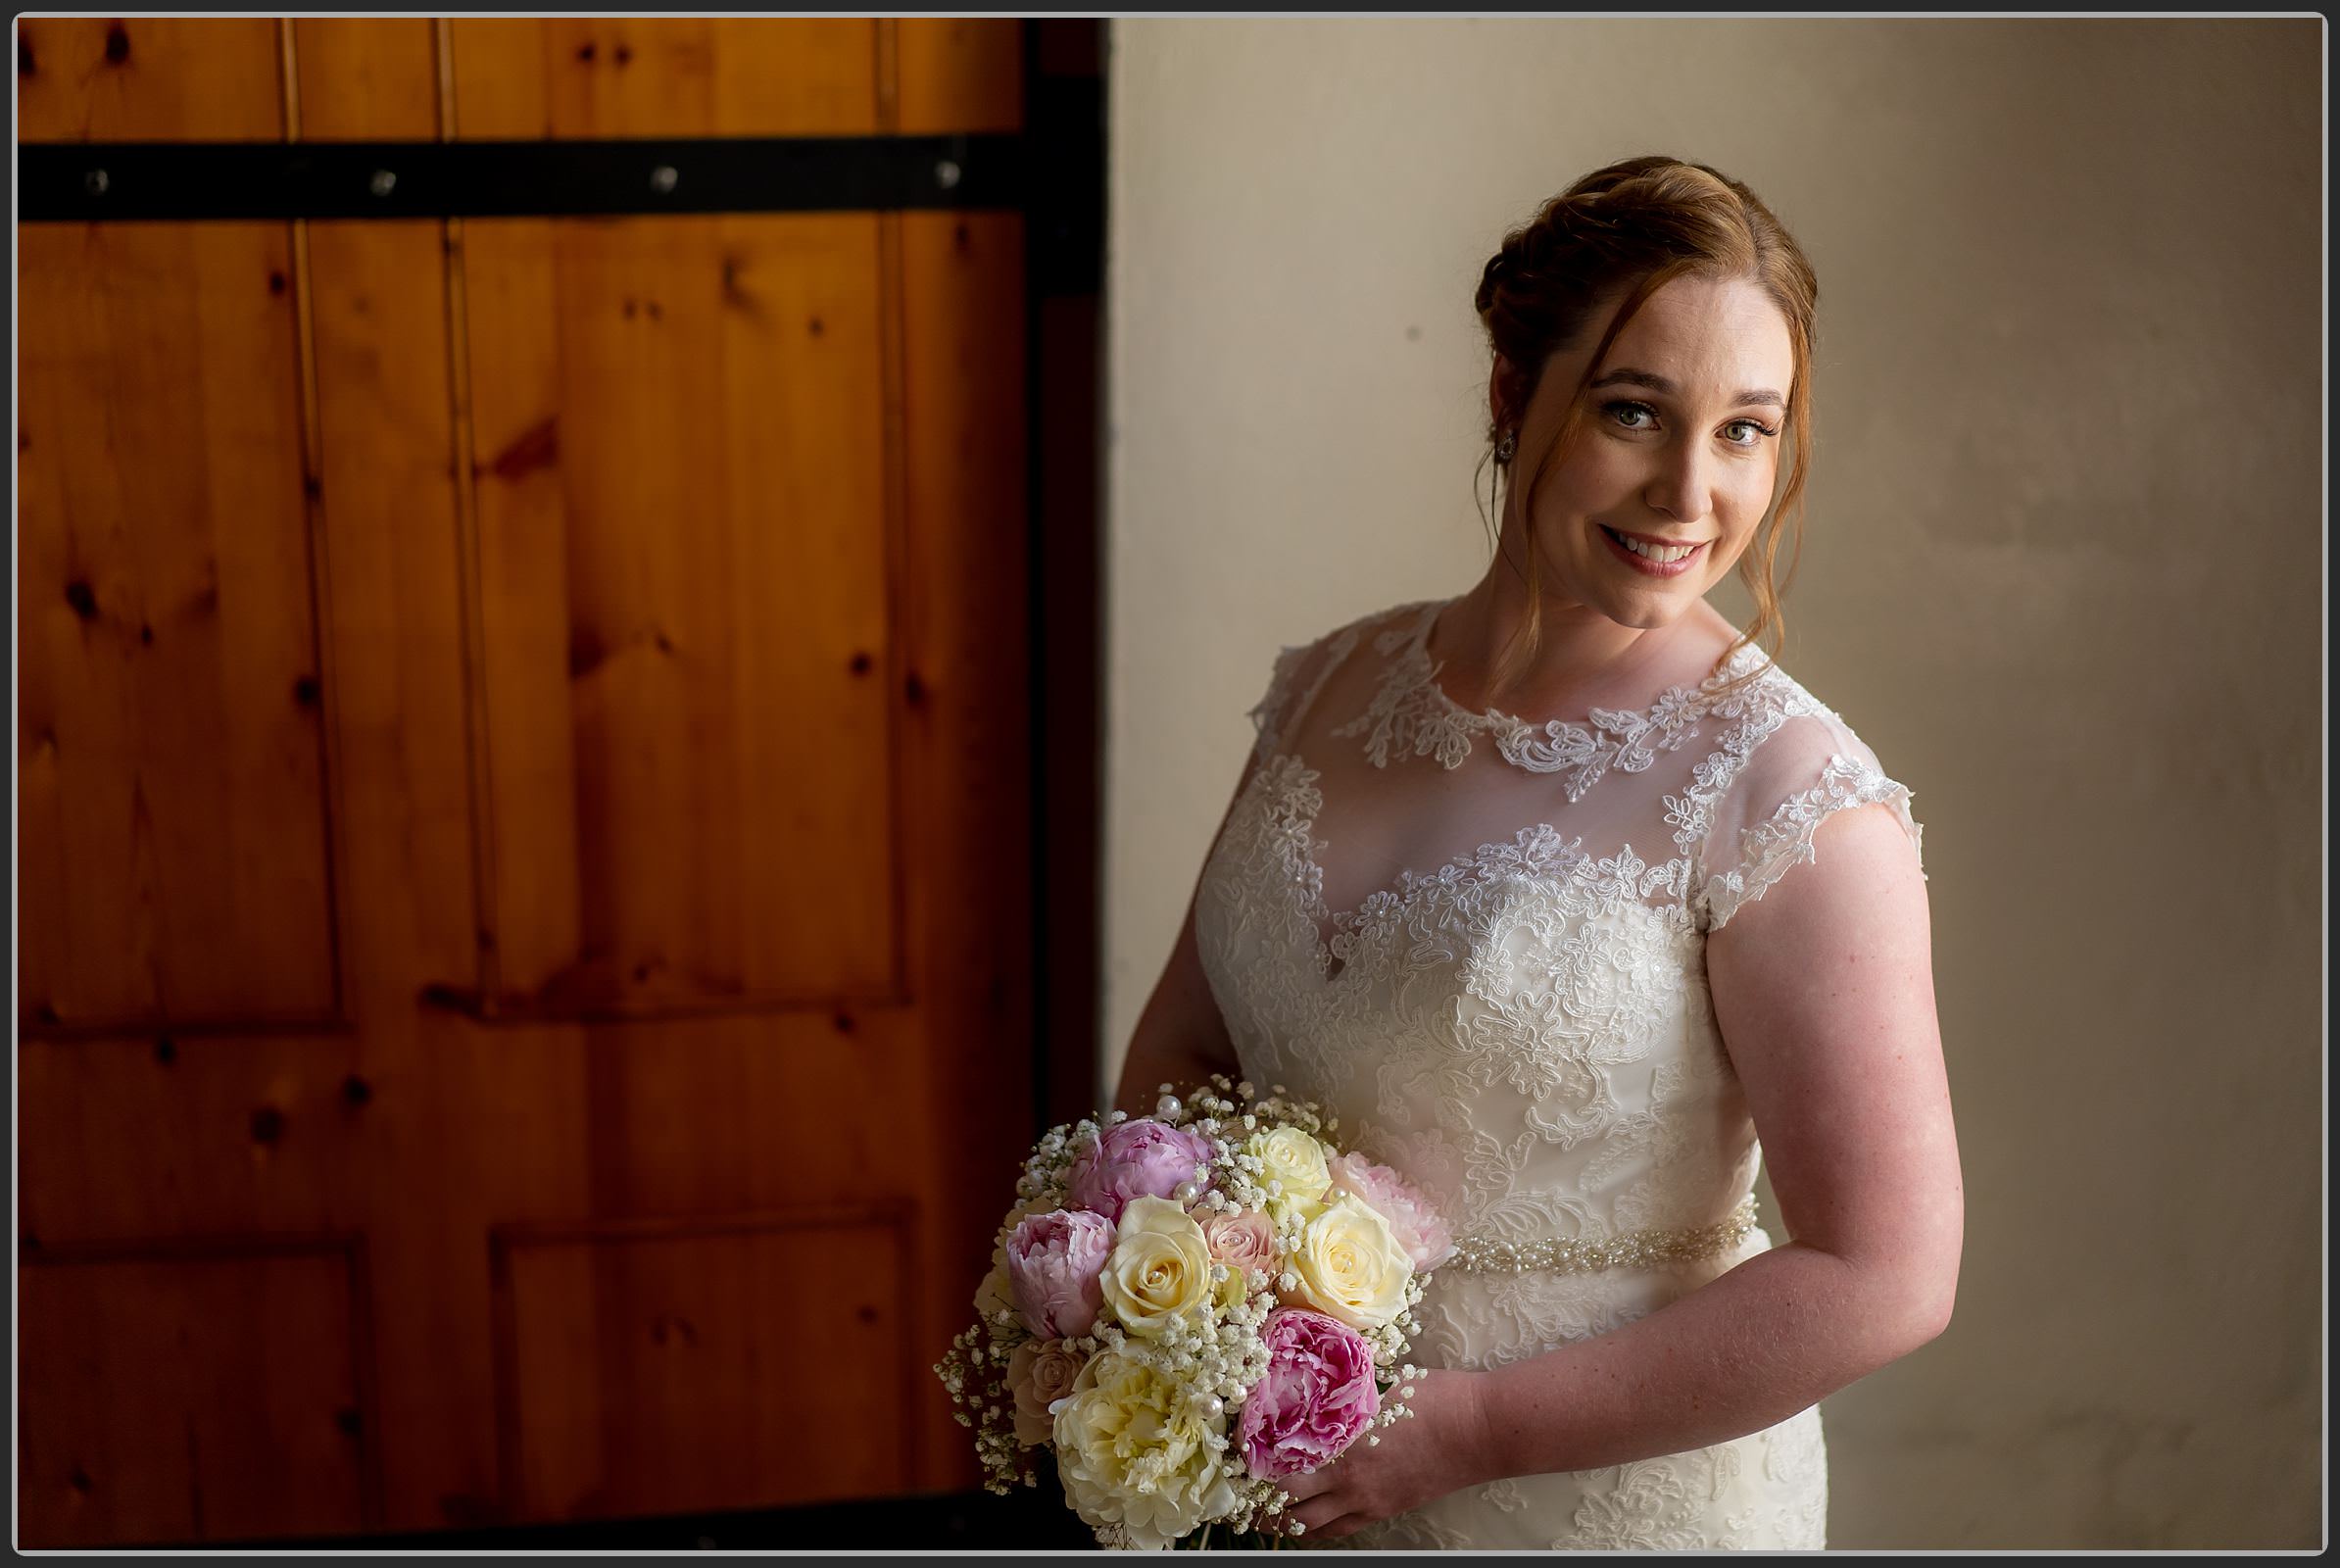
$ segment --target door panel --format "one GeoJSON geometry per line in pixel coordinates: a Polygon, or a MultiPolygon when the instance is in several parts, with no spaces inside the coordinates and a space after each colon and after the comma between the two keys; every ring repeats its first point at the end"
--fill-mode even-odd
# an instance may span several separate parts
{"type": "MultiPolygon", "coordinates": [[[[20,755],[24,1000],[20,1022],[24,1544],[163,1544],[754,1506],[972,1486],[973,1457],[926,1371],[959,1326],[1031,1128],[1023,219],[972,210],[570,219],[23,225],[20,755]]],[[[728,135],[1016,129],[1018,23],[904,20],[67,20],[21,19],[20,108],[26,139],[728,135]]]]}

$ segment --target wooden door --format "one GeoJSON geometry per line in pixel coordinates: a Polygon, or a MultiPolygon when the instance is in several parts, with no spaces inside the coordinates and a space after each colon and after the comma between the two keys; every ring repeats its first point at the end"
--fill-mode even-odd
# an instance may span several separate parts
{"type": "MultiPolygon", "coordinates": [[[[20,226],[21,1528],[24,1546],[216,1541],[753,1507],[971,1486],[972,1457],[928,1368],[960,1325],[1031,1127],[1023,221],[1015,211],[959,209],[579,218],[29,222],[20,226]]],[[[901,20],[185,20],[19,19],[19,115],[24,142],[519,139],[1015,132],[1021,106],[1018,23],[901,20]]]]}

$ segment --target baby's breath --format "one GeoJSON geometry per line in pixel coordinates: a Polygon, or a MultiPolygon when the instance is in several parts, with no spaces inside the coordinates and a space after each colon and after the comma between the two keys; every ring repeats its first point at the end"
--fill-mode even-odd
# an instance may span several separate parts
{"type": "MultiPolygon", "coordinates": [[[[1112,1353],[1143,1365],[1172,1386],[1179,1408],[1200,1428],[1205,1461],[1236,1500],[1204,1524],[1245,1533],[1279,1515],[1286,1498],[1276,1482],[1251,1478],[1233,1435],[1242,1409],[1268,1370],[1270,1356],[1262,1332],[1267,1319],[1302,1283],[1292,1264],[1306,1225],[1253,1150],[1262,1134],[1291,1127],[1317,1139],[1335,1153],[1339,1121],[1274,1084],[1263,1098],[1252,1083],[1216,1074],[1188,1092],[1171,1083],[1158,1086],[1154,1119],[1193,1131],[1210,1152],[1178,1197],[1197,1219],[1249,1212],[1267,1216],[1275,1253],[1266,1271],[1251,1270],[1244,1291],[1230,1300],[1215,1288],[1203,1312],[1168,1318],[1146,1338],[1129,1334],[1106,1305],[1089,1332],[1060,1342],[1061,1348],[1084,1361],[1112,1353]]],[[[1017,1484],[1037,1485],[1032,1448],[1020,1445],[1014,1431],[1014,1396],[1005,1379],[1010,1357],[1033,1338],[1016,1312],[1000,1308],[962,1332],[933,1369],[954,1404],[954,1420],[972,1430],[986,1489],[1003,1494],[1017,1484]]],[[[1050,1128],[1034,1146],[1015,1186],[1014,1200],[994,1240],[1001,1250],[1024,1219],[1066,1207],[1072,1168],[1126,1112],[1116,1110],[1050,1128]]],[[[1405,1357],[1425,1285],[1419,1274],[1406,1283],[1403,1312],[1391,1323],[1363,1332],[1384,1393],[1374,1427],[1385,1428],[1404,1416],[1422,1370],[1405,1357]]],[[[1130,1453],[1121,1472],[1132,1491],[1146,1494],[1176,1484],[1167,1453],[1130,1453]]],[[[1105,1520],[1094,1526],[1100,1545],[1138,1544],[1125,1524],[1105,1520]]],[[[1210,1282],[1222,1289],[1231,1277],[1226,1264],[1213,1263],[1210,1282]]]]}

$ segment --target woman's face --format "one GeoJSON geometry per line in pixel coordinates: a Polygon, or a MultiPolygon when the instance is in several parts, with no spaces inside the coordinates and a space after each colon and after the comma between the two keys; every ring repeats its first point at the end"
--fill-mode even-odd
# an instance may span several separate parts
{"type": "MultiPolygon", "coordinates": [[[[1789,326],[1778,307],[1749,281],[1677,277],[1653,294],[1618,335],[1585,394],[1586,408],[1572,445],[1536,487],[1532,531],[1544,577],[1556,599],[1596,611],[1619,624],[1647,629],[1670,623],[1732,569],[1772,502],[1793,365],[1789,326]],[[1668,556],[1694,545],[1685,559],[1667,563],[1633,554],[1624,537],[1668,556]]],[[[1515,507],[1526,506],[1530,477],[1549,450],[1598,336],[1623,297],[1622,289],[1597,303],[1583,343],[1549,358],[1523,420],[1514,464],[1515,507]]],[[[1499,362],[1494,386],[1501,388],[1508,368],[1499,362]]]]}

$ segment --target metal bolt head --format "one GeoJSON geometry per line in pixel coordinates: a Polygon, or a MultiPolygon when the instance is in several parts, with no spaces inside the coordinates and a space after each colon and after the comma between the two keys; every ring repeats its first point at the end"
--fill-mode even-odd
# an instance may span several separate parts
{"type": "Polygon", "coordinates": [[[84,181],[85,189],[90,195],[103,195],[110,186],[110,177],[107,171],[101,168],[91,170],[86,172],[84,181]]]}
{"type": "Polygon", "coordinates": [[[372,174],[369,181],[370,193],[376,197],[387,197],[395,187],[397,177],[393,172],[386,170],[377,170],[372,174]]]}
{"type": "Polygon", "coordinates": [[[959,164],[947,159],[938,162],[935,171],[935,175],[938,185],[944,189],[953,188],[959,182],[962,172],[959,164]]]}
{"type": "Polygon", "coordinates": [[[660,194],[670,193],[675,187],[678,181],[678,172],[672,166],[658,166],[652,171],[650,181],[653,190],[660,194]]]}

